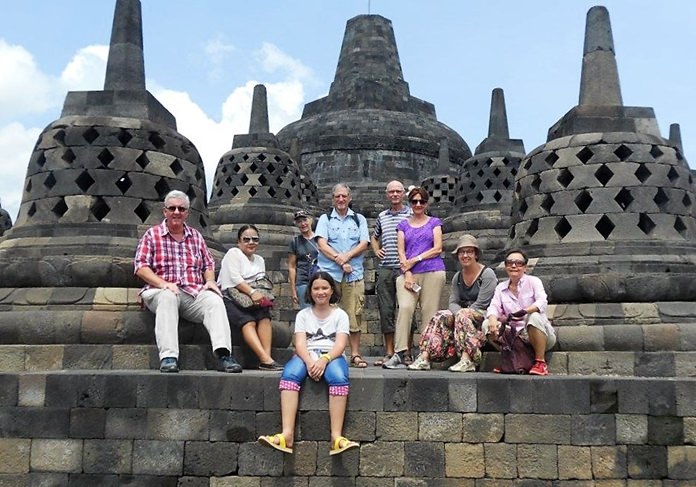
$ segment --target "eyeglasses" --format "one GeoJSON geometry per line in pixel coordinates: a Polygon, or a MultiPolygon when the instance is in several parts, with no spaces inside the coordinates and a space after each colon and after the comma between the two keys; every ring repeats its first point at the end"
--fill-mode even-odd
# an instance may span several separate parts
{"type": "Polygon", "coordinates": [[[260,239],[258,236],[243,236],[242,239],[243,242],[248,243],[255,242],[253,243],[258,243],[260,239]]]}
{"type": "Polygon", "coordinates": [[[513,267],[518,266],[516,267],[521,267],[526,265],[526,262],[522,260],[512,259],[510,260],[505,260],[505,265],[508,267],[513,267]]]}
{"type": "Polygon", "coordinates": [[[474,249],[461,249],[457,252],[460,254],[468,255],[472,256],[476,255],[476,250],[474,249]]]}
{"type": "Polygon", "coordinates": [[[187,207],[179,206],[168,206],[164,208],[170,212],[180,211],[178,212],[182,213],[188,211],[188,209],[187,207]]]}
{"type": "Polygon", "coordinates": [[[425,206],[427,203],[427,201],[420,199],[414,199],[409,201],[412,206],[419,206],[417,205],[425,206]]]}

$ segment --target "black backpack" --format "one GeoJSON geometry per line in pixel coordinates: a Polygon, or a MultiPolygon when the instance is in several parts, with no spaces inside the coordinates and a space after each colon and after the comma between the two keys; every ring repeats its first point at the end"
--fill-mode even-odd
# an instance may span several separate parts
{"type": "Polygon", "coordinates": [[[535,359],[535,355],[533,347],[528,343],[522,340],[520,336],[521,328],[519,331],[509,324],[501,324],[502,329],[498,337],[498,342],[500,346],[501,365],[500,369],[502,373],[511,374],[528,374],[534,363],[535,359]]]}

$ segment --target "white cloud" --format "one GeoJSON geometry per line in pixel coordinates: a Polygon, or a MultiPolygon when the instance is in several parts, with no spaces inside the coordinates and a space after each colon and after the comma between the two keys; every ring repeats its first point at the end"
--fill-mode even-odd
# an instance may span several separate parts
{"type": "Polygon", "coordinates": [[[9,212],[14,222],[20,205],[28,162],[41,130],[37,128],[26,128],[20,123],[15,122],[0,127],[0,161],[3,176],[0,180],[0,196],[3,208],[9,212]]]}
{"type": "Polygon", "coordinates": [[[266,72],[273,73],[279,71],[283,71],[289,79],[295,80],[314,81],[314,76],[312,70],[301,62],[285,53],[272,43],[264,42],[261,48],[255,53],[260,62],[262,67],[266,72]]]}
{"type": "Polygon", "coordinates": [[[36,63],[33,56],[23,46],[9,45],[5,40],[0,39],[0,86],[0,106],[2,110],[0,120],[8,121],[25,114],[39,113],[56,106],[56,92],[53,81],[50,77],[41,72],[36,63]]]}
{"type": "Polygon", "coordinates": [[[236,50],[235,46],[226,41],[225,35],[219,34],[207,41],[204,46],[204,51],[212,67],[208,74],[209,78],[213,80],[217,80],[221,79],[224,72],[224,64],[229,55],[236,50]]]}
{"type": "Polygon", "coordinates": [[[99,90],[103,89],[106,70],[106,65],[108,57],[108,46],[104,45],[92,45],[80,49],[72,58],[61,74],[60,79],[65,91],[76,91],[99,90]]]}

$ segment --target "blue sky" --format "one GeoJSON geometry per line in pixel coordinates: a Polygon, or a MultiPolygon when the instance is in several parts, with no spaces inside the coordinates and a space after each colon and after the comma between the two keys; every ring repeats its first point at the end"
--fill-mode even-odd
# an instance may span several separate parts
{"type": "MultiPolygon", "coordinates": [[[[597,2],[578,0],[260,0],[252,2],[224,0],[142,0],[147,87],[177,118],[179,131],[191,139],[203,157],[209,179],[220,156],[230,148],[234,134],[247,132],[252,89],[257,82],[267,84],[271,131],[278,132],[284,125],[299,118],[304,104],[326,94],[333,78],[347,19],[369,11],[392,20],[404,74],[412,95],[434,103],[439,120],[456,130],[473,150],[487,134],[491,90],[500,86],[505,92],[511,137],[523,139],[528,152],[545,142],[548,128],[577,103],[586,11],[597,2]]],[[[59,116],[67,90],[101,90],[115,2],[111,0],[4,1],[0,25],[0,193],[3,207],[16,217],[29,156],[40,131],[59,116]]],[[[600,3],[609,9],[625,106],[653,106],[662,134],[667,138],[670,123],[680,123],[686,158],[696,150],[696,73],[692,55],[696,45],[696,3],[691,0],[613,0],[600,3]]]]}

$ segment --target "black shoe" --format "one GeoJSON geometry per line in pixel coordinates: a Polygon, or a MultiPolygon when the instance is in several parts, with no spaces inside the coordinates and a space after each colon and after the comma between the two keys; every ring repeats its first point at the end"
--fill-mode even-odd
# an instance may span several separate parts
{"type": "Polygon", "coordinates": [[[222,372],[231,373],[242,373],[242,367],[231,354],[217,359],[217,370],[222,372]]]}
{"type": "Polygon", "coordinates": [[[259,366],[259,370],[274,371],[279,371],[283,370],[283,366],[274,361],[270,363],[260,363],[259,366]]]}
{"type": "Polygon", "coordinates": [[[178,363],[176,358],[172,357],[168,357],[162,359],[160,363],[160,372],[165,373],[179,373],[179,368],[178,363]]]}

